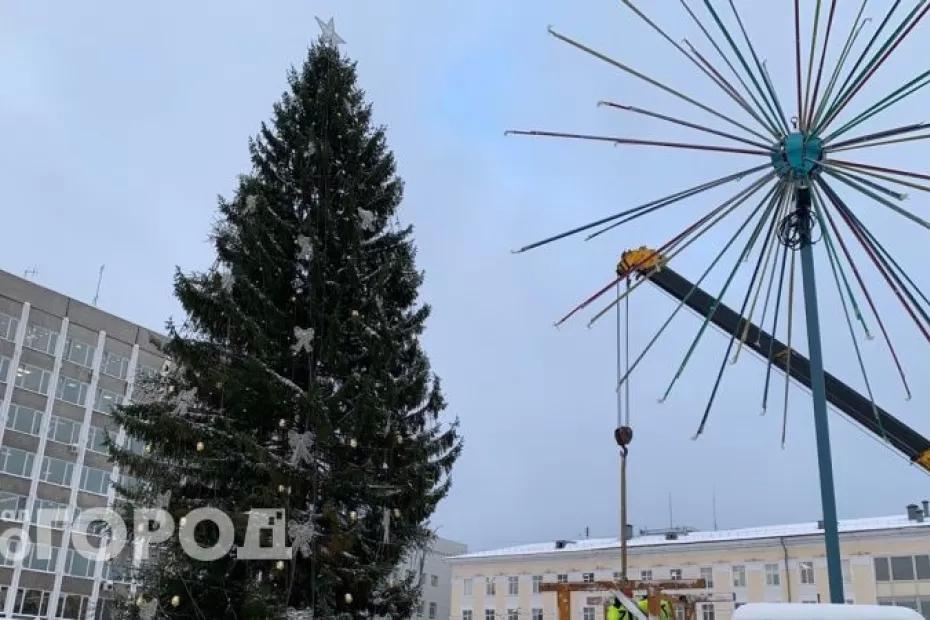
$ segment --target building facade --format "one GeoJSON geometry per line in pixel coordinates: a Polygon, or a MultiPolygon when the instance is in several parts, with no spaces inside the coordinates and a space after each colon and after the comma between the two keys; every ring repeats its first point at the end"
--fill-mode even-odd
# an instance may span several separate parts
{"type": "Polygon", "coordinates": [[[137,377],[157,373],[164,363],[156,344],[158,336],[141,327],[0,270],[0,540],[8,529],[22,528],[34,543],[17,554],[15,544],[0,546],[0,618],[34,618],[105,619],[110,617],[110,597],[125,584],[127,573],[118,564],[90,561],[74,551],[71,540],[74,523],[81,510],[113,506],[115,480],[126,481],[109,461],[105,441],[108,436],[123,446],[128,438],[115,426],[111,414],[113,407],[131,402],[137,377]]]}
{"type": "Polygon", "coordinates": [[[411,554],[399,568],[405,576],[418,576],[421,587],[422,597],[415,618],[434,620],[450,620],[451,616],[451,595],[452,569],[449,561],[450,557],[459,556],[467,552],[467,546],[461,543],[437,537],[427,549],[411,554]]]}
{"type": "MultiPolygon", "coordinates": [[[[823,535],[817,522],[760,528],[632,537],[628,542],[628,578],[649,581],[705,578],[710,602],[697,604],[697,620],[729,620],[735,607],[747,602],[829,602],[823,535]]],[[[452,558],[452,607],[454,620],[559,620],[554,592],[539,592],[542,582],[612,581],[620,578],[619,544],[616,538],[550,542],[469,554],[452,558]]],[[[910,507],[908,515],[843,521],[840,525],[844,591],[848,603],[901,605],[911,607],[930,619],[930,511],[910,507]]],[[[603,610],[592,605],[597,593],[573,592],[570,604],[571,620],[601,620],[603,610]]]]}

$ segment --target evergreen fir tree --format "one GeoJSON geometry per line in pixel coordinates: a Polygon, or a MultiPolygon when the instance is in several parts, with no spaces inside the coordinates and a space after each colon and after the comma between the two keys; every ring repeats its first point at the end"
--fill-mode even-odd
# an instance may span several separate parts
{"type": "MultiPolygon", "coordinates": [[[[419,339],[430,309],[417,301],[422,274],[416,269],[411,227],[398,227],[395,217],[403,192],[383,128],[372,125],[372,110],[356,83],[355,65],[322,39],[312,46],[301,69],[289,73],[289,87],[273,110],[273,118],[250,143],[253,171],[240,177],[234,198],[218,201],[221,216],[214,233],[217,261],[208,272],[176,275],[175,291],[188,315],[183,325],[171,325],[165,350],[173,363],[148,389],[149,399],[115,413],[130,436],[147,445],[142,454],[112,446],[115,461],[142,484],[121,490],[133,503],[150,505],[159,497],[177,521],[195,507],[213,506],[235,518],[236,544],[242,545],[249,509],[283,507],[286,511],[288,544],[294,548],[290,561],[236,559],[234,552],[212,562],[194,561],[184,554],[175,538],[159,545],[143,571],[139,600],[127,603],[130,614],[157,598],[159,618],[233,618],[410,616],[419,595],[418,582],[391,574],[405,554],[429,541],[428,519],[450,487],[449,472],[462,447],[456,424],[442,424],[438,416],[446,405],[419,339]]],[[[217,539],[217,529],[204,526],[197,529],[197,540],[206,546],[217,539]]]]}

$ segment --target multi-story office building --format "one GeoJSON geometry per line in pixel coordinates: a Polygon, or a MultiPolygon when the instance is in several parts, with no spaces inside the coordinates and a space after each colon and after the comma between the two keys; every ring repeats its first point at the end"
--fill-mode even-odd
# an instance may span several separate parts
{"type": "MultiPolygon", "coordinates": [[[[647,581],[706,579],[708,598],[718,602],[698,603],[697,620],[729,620],[735,607],[747,602],[829,602],[823,538],[818,522],[758,528],[659,535],[642,535],[628,540],[629,578],[647,581]]],[[[454,620],[559,620],[555,592],[540,592],[540,585],[547,582],[599,582],[620,579],[619,541],[615,538],[549,542],[474,553],[452,558],[452,607],[454,620]]],[[[914,505],[899,516],[842,521],[840,525],[844,594],[848,603],[901,605],[913,608],[930,620],[930,512],[926,503],[922,509],[914,505]]],[[[578,591],[571,594],[570,609],[571,620],[602,618],[602,610],[595,606],[599,593],[578,591]]]]}
{"type": "Polygon", "coordinates": [[[467,548],[464,544],[441,538],[436,538],[428,549],[418,551],[410,555],[398,569],[407,575],[417,577],[421,585],[422,597],[415,617],[433,620],[450,620],[451,587],[451,566],[448,558],[466,553],[467,548]]]}
{"type": "Polygon", "coordinates": [[[113,506],[115,492],[112,483],[120,479],[119,471],[109,462],[105,445],[107,435],[125,446],[126,435],[113,425],[111,408],[131,401],[136,377],[157,372],[164,363],[155,343],[158,336],[141,327],[0,270],[0,536],[12,528],[23,528],[34,542],[27,553],[16,553],[15,545],[5,546],[7,554],[0,553],[0,618],[35,618],[104,619],[110,616],[110,597],[125,579],[117,564],[91,561],[74,551],[71,536],[75,518],[83,509],[113,506]]]}

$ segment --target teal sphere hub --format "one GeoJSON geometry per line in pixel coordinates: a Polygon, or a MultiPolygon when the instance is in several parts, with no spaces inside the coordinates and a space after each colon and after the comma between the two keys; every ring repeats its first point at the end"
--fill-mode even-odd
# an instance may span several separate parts
{"type": "Polygon", "coordinates": [[[774,168],[779,175],[783,177],[790,175],[795,178],[806,178],[817,168],[822,157],[823,151],[821,138],[814,136],[809,136],[800,132],[794,132],[785,136],[778,150],[773,153],[771,157],[774,168]]]}

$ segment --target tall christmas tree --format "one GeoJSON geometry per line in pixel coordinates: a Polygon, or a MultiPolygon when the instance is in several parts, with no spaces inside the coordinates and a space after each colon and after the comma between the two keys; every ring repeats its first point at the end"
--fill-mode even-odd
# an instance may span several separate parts
{"type": "MultiPolygon", "coordinates": [[[[177,521],[194,508],[214,506],[234,517],[236,545],[243,545],[249,509],[284,507],[291,560],[244,560],[233,552],[211,562],[189,559],[175,538],[158,545],[143,571],[139,598],[126,607],[133,614],[157,606],[159,618],[233,618],[409,616],[419,594],[416,580],[394,575],[399,560],[430,537],[426,522],[450,487],[449,472],[462,447],[456,425],[438,420],[446,404],[419,341],[430,309],[417,301],[422,274],[416,269],[411,227],[399,227],[395,216],[403,191],[383,129],[372,124],[372,112],[356,82],[355,65],[340,54],[331,21],[299,70],[289,72],[289,88],[273,108],[273,118],[250,143],[252,171],[240,177],[234,198],[219,201],[220,218],[215,230],[216,263],[207,273],[177,274],[175,290],[188,315],[183,325],[171,325],[166,351],[173,363],[149,389],[150,401],[124,408],[115,415],[130,435],[147,446],[142,454],[114,446],[114,459],[142,484],[120,490],[138,505],[160,499],[177,521]]],[[[199,544],[213,544],[220,532],[206,525],[196,530],[199,544]]]]}

